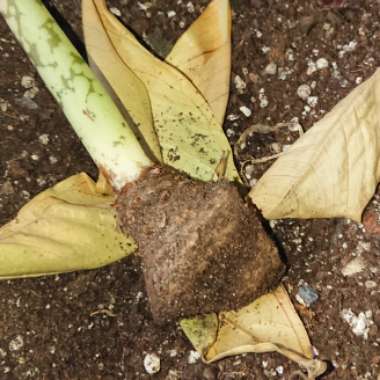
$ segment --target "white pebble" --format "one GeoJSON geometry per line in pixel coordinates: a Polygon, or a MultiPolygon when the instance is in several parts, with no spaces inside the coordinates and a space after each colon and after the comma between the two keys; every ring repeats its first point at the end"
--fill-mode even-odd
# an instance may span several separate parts
{"type": "Polygon", "coordinates": [[[265,74],[270,75],[275,75],[277,71],[277,64],[273,62],[270,63],[266,66],[264,70],[265,74]]]}
{"type": "Polygon", "coordinates": [[[377,284],[375,281],[371,280],[367,280],[366,282],[365,280],[365,286],[367,289],[371,289],[376,288],[377,284]]]}
{"type": "Polygon", "coordinates": [[[2,112],[6,112],[8,108],[8,102],[2,99],[0,99],[0,109],[2,112]]]}
{"type": "Polygon", "coordinates": [[[282,366],[278,366],[277,368],[276,366],[276,371],[279,375],[283,375],[284,371],[284,367],[282,366]]]}
{"type": "Polygon", "coordinates": [[[172,18],[176,16],[176,12],[173,10],[171,10],[167,12],[167,14],[168,18],[172,18]]]}
{"type": "Polygon", "coordinates": [[[21,335],[17,335],[15,338],[10,341],[9,346],[9,350],[12,351],[17,351],[21,349],[24,345],[24,341],[22,336],[21,335]]]}
{"type": "Polygon", "coordinates": [[[186,4],[187,10],[189,13],[193,13],[195,10],[194,6],[192,2],[189,2],[186,4]]]}
{"type": "Polygon", "coordinates": [[[236,75],[234,79],[234,83],[235,87],[238,91],[239,93],[243,93],[247,86],[247,85],[242,78],[238,75],[236,75]]]}
{"type": "Polygon", "coordinates": [[[121,12],[118,8],[114,7],[112,7],[110,8],[111,14],[112,12],[115,16],[120,17],[121,17],[121,12]]]}
{"type": "Polygon", "coordinates": [[[35,86],[35,82],[33,77],[29,76],[26,75],[21,78],[21,86],[27,89],[31,88],[35,86]]]}
{"type": "Polygon", "coordinates": [[[310,76],[311,75],[318,70],[317,69],[315,62],[311,60],[309,60],[307,64],[308,68],[307,69],[306,74],[310,76]]]}
{"type": "Polygon", "coordinates": [[[327,59],[323,58],[319,58],[316,62],[316,66],[318,70],[320,70],[328,67],[329,65],[329,63],[327,59]]]}
{"type": "Polygon", "coordinates": [[[317,105],[318,101],[318,97],[316,96],[310,96],[307,98],[307,102],[309,106],[314,108],[317,105]]]}
{"type": "Polygon", "coordinates": [[[251,109],[245,106],[242,106],[239,108],[240,110],[244,115],[244,116],[249,117],[253,114],[252,113],[251,109]]]}
{"type": "Polygon", "coordinates": [[[369,326],[373,324],[372,317],[372,312],[369,310],[365,312],[361,312],[357,315],[350,309],[343,309],[341,312],[341,316],[343,320],[349,324],[351,328],[353,333],[357,336],[361,336],[365,339],[369,338],[368,337],[369,326]]]}
{"type": "Polygon", "coordinates": [[[262,108],[266,108],[269,104],[269,102],[266,96],[265,95],[261,95],[259,96],[260,102],[260,107],[262,108]]]}
{"type": "Polygon", "coordinates": [[[32,154],[31,157],[32,160],[37,161],[39,160],[39,156],[36,154],[32,154]]]}
{"type": "Polygon", "coordinates": [[[366,265],[365,260],[360,256],[357,257],[353,259],[344,266],[341,271],[343,275],[343,276],[347,277],[352,276],[363,271],[365,269],[366,265]]]}
{"type": "Polygon", "coordinates": [[[192,350],[189,352],[188,359],[188,364],[194,364],[200,359],[201,355],[196,351],[192,350]]]}
{"type": "Polygon", "coordinates": [[[41,144],[46,145],[49,143],[49,138],[48,134],[41,134],[39,137],[39,142],[40,140],[41,144]]]}
{"type": "Polygon", "coordinates": [[[145,371],[149,374],[154,374],[159,372],[160,370],[160,358],[154,353],[150,353],[152,354],[147,354],[144,359],[144,365],[145,371]]]}
{"type": "Polygon", "coordinates": [[[311,90],[310,86],[306,84],[301,84],[297,89],[297,93],[298,97],[302,99],[303,100],[307,100],[308,98],[311,94],[311,90]]]}

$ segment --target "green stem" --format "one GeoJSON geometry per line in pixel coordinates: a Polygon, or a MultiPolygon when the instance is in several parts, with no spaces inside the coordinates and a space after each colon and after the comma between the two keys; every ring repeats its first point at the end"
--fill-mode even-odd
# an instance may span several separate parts
{"type": "Polygon", "coordinates": [[[123,117],[109,95],[96,78],[86,63],[49,13],[40,0],[0,0],[0,10],[10,28],[22,46],[36,68],[44,82],[61,106],[67,118],[89,153],[100,169],[104,170],[111,180],[115,188],[120,189],[126,183],[136,180],[144,168],[149,167],[153,164],[144,152],[127,122],[123,117]]]}

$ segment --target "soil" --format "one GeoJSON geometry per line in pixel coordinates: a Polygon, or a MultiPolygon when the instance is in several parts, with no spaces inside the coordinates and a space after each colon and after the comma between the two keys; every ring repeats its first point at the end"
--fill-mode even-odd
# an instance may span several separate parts
{"type": "Polygon", "coordinates": [[[146,171],[140,179],[132,184],[128,184],[118,197],[116,204],[120,224],[123,230],[133,236],[139,244],[138,254],[142,259],[145,282],[150,308],[155,322],[163,324],[184,317],[235,309],[248,305],[254,299],[277,286],[285,268],[274,243],[268,236],[261,222],[258,212],[251,202],[245,202],[238,189],[233,183],[222,181],[210,183],[195,180],[167,166],[156,167],[146,171]]]}
{"type": "MultiPolygon", "coordinates": [[[[226,359],[210,366],[188,360],[192,347],[175,324],[163,329],[154,325],[149,311],[138,257],[134,256],[102,269],[38,279],[3,281],[0,286],[0,379],[150,379],[144,369],[143,362],[146,353],[156,353],[161,359],[161,369],[155,379],[288,379],[298,366],[276,354],[248,355],[226,359]]],[[[354,87],[373,73],[380,63],[380,30],[379,5],[376,0],[328,1],[280,0],[233,0],[233,65],[231,96],[224,128],[233,146],[246,129],[257,123],[273,125],[296,118],[306,131],[354,87]],[[302,83],[310,87],[312,94],[303,100],[296,93],[302,83]],[[248,107],[253,114],[240,111],[242,106],[248,107]]],[[[288,260],[289,271],[283,280],[306,327],[319,358],[329,360],[332,366],[323,379],[378,379],[380,368],[380,291],[379,287],[380,225],[380,192],[371,202],[362,225],[345,219],[299,221],[293,220],[270,221],[272,231],[288,260]],[[342,317],[342,312],[349,309],[357,315],[364,312],[373,323],[369,323],[367,334],[355,335],[353,329],[342,317]],[[308,284],[319,296],[310,307],[301,306],[296,297],[300,286],[308,284]]],[[[0,22],[0,225],[10,220],[21,206],[36,194],[71,174],[84,171],[95,177],[96,169],[57,106],[1,19],[0,22]],[[25,99],[25,76],[33,77],[35,83],[25,99]]],[[[123,21],[163,56],[186,26],[198,15],[207,1],[154,0],[146,10],[147,3],[130,0],[113,0],[110,4],[120,10],[123,21]]],[[[250,133],[238,150],[246,157],[262,157],[274,153],[297,138],[298,132],[286,127],[268,133],[250,133]]],[[[71,35],[81,38],[79,0],[50,0],[72,29],[71,35]]],[[[253,185],[270,163],[255,166],[237,161],[243,165],[245,178],[253,185]]]]}

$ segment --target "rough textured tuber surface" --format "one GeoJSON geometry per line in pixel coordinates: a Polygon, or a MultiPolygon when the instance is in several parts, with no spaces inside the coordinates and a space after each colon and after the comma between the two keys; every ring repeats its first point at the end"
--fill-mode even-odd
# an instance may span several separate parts
{"type": "Polygon", "coordinates": [[[254,206],[244,202],[237,189],[233,184],[225,182],[207,183],[192,180],[187,176],[167,167],[161,168],[157,167],[148,171],[138,182],[129,185],[120,195],[117,202],[119,221],[122,229],[131,233],[139,243],[139,253],[142,257],[145,282],[153,316],[156,321],[162,323],[178,317],[237,308],[247,304],[276,284],[283,272],[284,266],[279,257],[275,246],[264,230],[254,206]]]}

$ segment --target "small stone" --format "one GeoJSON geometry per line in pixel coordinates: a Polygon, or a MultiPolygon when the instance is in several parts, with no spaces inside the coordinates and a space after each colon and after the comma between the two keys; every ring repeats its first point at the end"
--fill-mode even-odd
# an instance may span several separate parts
{"type": "Polygon", "coordinates": [[[234,121],[239,119],[239,115],[234,114],[231,114],[227,115],[227,120],[230,121],[234,121]]]}
{"type": "Polygon", "coordinates": [[[304,305],[305,306],[309,307],[319,299],[319,296],[317,292],[307,284],[303,284],[305,285],[300,286],[297,293],[296,298],[299,303],[304,305]]]}
{"type": "Polygon", "coordinates": [[[8,102],[2,99],[0,99],[0,109],[2,112],[6,112],[8,108],[8,104],[9,106],[8,102]]]}
{"type": "Polygon", "coordinates": [[[347,277],[352,276],[363,271],[364,270],[366,266],[366,262],[365,261],[361,256],[357,256],[357,257],[348,262],[342,269],[341,271],[343,275],[343,276],[347,277]]]}
{"type": "Polygon", "coordinates": [[[177,355],[177,351],[176,349],[173,349],[169,350],[169,356],[172,357],[176,357],[177,355]]]}
{"type": "Polygon", "coordinates": [[[270,75],[275,75],[277,72],[277,64],[273,62],[270,63],[265,67],[264,72],[265,74],[270,75]]]}
{"type": "Polygon", "coordinates": [[[372,312],[369,310],[365,312],[361,312],[357,315],[350,309],[343,309],[341,312],[341,316],[343,320],[349,324],[351,328],[353,333],[357,336],[361,336],[365,339],[367,339],[370,326],[373,324],[372,316],[372,312]]]}
{"type": "Polygon", "coordinates": [[[144,359],[144,365],[145,371],[149,374],[154,374],[159,372],[161,367],[160,366],[160,359],[157,354],[153,353],[149,354],[147,354],[144,359]]]}
{"type": "Polygon", "coordinates": [[[54,156],[49,156],[49,162],[52,164],[54,164],[58,162],[58,159],[54,156]]]}
{"type": "Polygon", "coordinates": [[[307,99],[307,103],[310,107],[314,108],[318,103],[318,97],[316,96],[309,96],[307,99]]]}
{"type": "Polygon", "coordinates": [[[242,78],[238,75],[236,75],[234,79],[234,83],[235,87],[240,94],[243,93],[247,86],[247,85],[242,78]]]}
{"type": "Polygon", "coordinates": [[[32,154],[31,157],[32,160],[37,161],[39,160],[39,156],[36,154],[32,154]]]}
{"type": "Polygon", "coordinates": [[[313,74],[313,73],[317,71],[317,67],[315,62],[311,60],[309,60],[307,64],[308,67],[306,73],[309,76],[313,74]]]}
{"type": "Polygon", "coordinates": [[[1,184],[0,185],[0,194],[3,194],[8,195],[14,193],[14,189],[12,183],[8,180],[1,184]]]}
{"type": "Polygon", "coordinates": [[[21,86],[27,89],[29,89],[35,86],[35,82],[33,77],[25,75],[21,79],[21,86]]]}
{"type": "Polygon", "coordinates": [[[176,16],[176,12],[173,10],[171,10],[167,12],[167,14],[168,18],[172,18],[176,16]]]}
{"type": "Polygon", "coordinates": [[[0,348],[0,356],[1,358],[5,358],[7,355],[7,353],[4,349],[0,348]]]}
{"type": "Polygon", "coordinates": [[[301,84],[297,89],[297,94],[299,98],[306,101],[311,94],[311,90],[310,86],[306,84],[301,84]]]}
{"type": "Polygon", "coordinates": [[[20,335],[18,335],[10,341],[9,346],[9,350],[12,351],[19,351],[24,345],[24,341],[22,336],[20,335]]]}
{"type": "Polygon", "coordinates": [[[253,114],[252,113],[251,109],[245,106],[242,106],[239,108],[240,110],[244,115],[244,116],[249,117],[253,114]]]}
{"type": "Polygon", "coordinates": [[[41,134],[39,137],[39,142],[40,140],[41,144],[46,145],[49,143],[49,135],[47,134],[41,134]]]}
{"type": "Polygon", "coordinates": [[[36,87],[33,87],[25,91],[25,93],[23,95],[24,98],[29,99],[34,99],[37,94],[39,91],[40,90],[36,87]]]}
{"type": "Polygon", "coordinates": [[[198,351],[192,350],[189,353],[187,362],[189,363],[187,364],[195,364],[200,358],[201,356],[198,351]]]}
{"type": "Polygon", "coordinates": [[[327,68],[329,65],[329,63],[327,59],[323,58],[319,58],[316,62],[316,66],[318,70],[321,70],[327,68]]]}
{"type": "Polygon", "coordinates": [[[194,13],[195,9],[195,8],[192,2],[189,1],[186,5],[187,11],[190,13],[194,13]]]}
{"type": "Polygon", "coordinates": [[[377,283],[375,281],[371,280],[367,280],[366,282],[365,280],[365,287],[368,289],[372,289],[377,287],[377,283]]]}
{"type": "Polygon", "coordinates": [[[110,10],[110,12],[114,14],[115,16],[120,17],[122,16],[120,15],[122,15],[120,10],[119,9],[115,7],[111,7],[110,10]]]}
{"type": "Polygon", "coordinates": [[[276,366],[276,371],[279,375],[283,375],[284,371],[284,367],[282,366],[278,366],[277,368],[276,366]]]}

